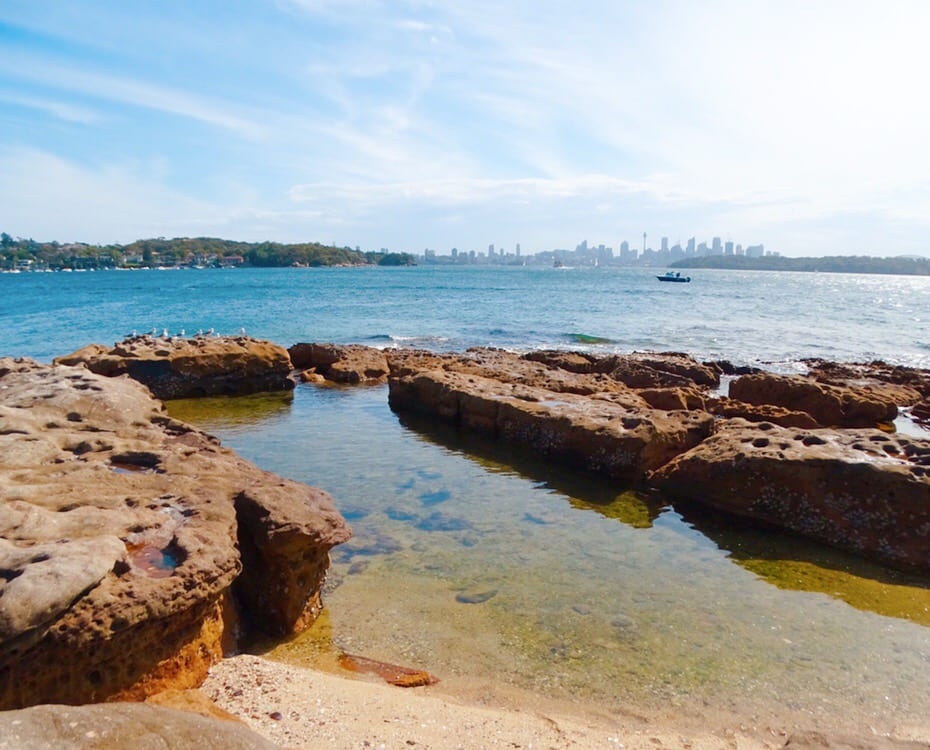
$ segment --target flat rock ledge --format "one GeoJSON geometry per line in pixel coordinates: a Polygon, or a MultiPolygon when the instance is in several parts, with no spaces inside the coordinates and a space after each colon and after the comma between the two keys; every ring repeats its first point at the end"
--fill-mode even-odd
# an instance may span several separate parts
{"type": "Polygon", "coordinates": [[[91,344],[72,353],[55,359],[55,364],[70,365],[84,365],[93,372],[107,376],[127,375],[147,386],[154,396],[162,400],[213,395],[241,395],[259,392],[287,390],[294,388],[294,381],[290,378],[291,364],[287,350],[273,343],[244,336],[218,337],[199,335],[191,338],[142,336],[130,337],[110,347],[100,344],[91,344]]]}
{"type": "Polygon", "coordinates": [[[110,699],[138,700],[164,689],[194,687],[246,629],[253,626],[275,634],[297,632],[316,617],[329,550],[352,533],[326,493],[264,472],[219,445],[218,440],[172,419],[142,385],[127,377],[102,377],[83,367],[45,366],[29,360],[2,358],[0,362],[0,708],[16,708],[41,703],[84,703],[110,699]]]}

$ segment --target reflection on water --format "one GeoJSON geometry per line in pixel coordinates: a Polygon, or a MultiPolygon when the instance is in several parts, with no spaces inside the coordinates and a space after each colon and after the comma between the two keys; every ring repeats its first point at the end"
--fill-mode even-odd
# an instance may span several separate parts
{"type": "MultiPolygon", "coordinates": [[[[604,711],[674,712],[702,716],[713,710],[795,723],[807,717],[851,717],[885,727],[900,721],[922,722],[930,713],[930,628],[926,627],[927,585],[876,567],[841,565],[816,545],[770,532],[733,532],[689,510],[664,506],[661,499],[545,464],[507,447],[397,419],[387,407],[386,389],[336,390],[299,386],[291,406],[256,422],[228,417],[238,399],[215,400],[196,417],[171,414],[194,422],[264,468],[327,489],[350,520],[357,536],[335,552],[325,596],[336,650],[430,671],[442,680],[437,689],[488,702],[511,703],[515,691],[575,702],[604,711]]],[[[279,657],[318,664],[320,651],[311,632],[273,651],[279,657]]]]}
{"type": "Polygon", "coordinates": [[[831,548],[811,543],[803,539],[756,527],[743,520],[718,515],[708,510],[685,504],[677,504],[686,520],[710,538],[737,563],[769,583],[782,589],[824,593],[861,610],[909,620],[930,627],[930,582],[926,578],[891,569],[831,548]]]}
{"type": "Polygon", "coordinates": [[[289,391],[270,393],[262,393],[236,397],[209,397],[173,400],[166,403],[169,412],[174,419],[197,426],[209,424],[214,431],[221,432],[229,429],[253,426],[265,421],[286,417],[293,403],[293,393],[289,391]]]}
{"type": "Polygon", "coordinates": [[[547,461],[520,445],[488,440],[472,433],[459,430],[453,426],[413,414],[399,415],[400,423],[424,440],[460,454],[477,463],[491,472],[520,476],[534,483],[537,487],[564,495],[575,508],[593,510],[609,518],[615,518],[634,528],[649,528],[663,509],[668,507],[667,502],[656,495],[608,482],[597,476],[572,471],[547,461]]]}

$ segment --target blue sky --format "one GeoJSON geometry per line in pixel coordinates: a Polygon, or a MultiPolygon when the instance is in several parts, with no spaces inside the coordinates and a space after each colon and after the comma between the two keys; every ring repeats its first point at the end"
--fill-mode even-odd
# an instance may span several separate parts
{"type": "Polygon", "coordinates": [[[243,240],[316,241],[420,252],[521,245],[524,252],[574,246],[583,239],[617,247],[620,241],[700,240],[716,235],[792,255],[853,254],[930,254],[930,101],[925,48],[930,2],[808,0],[507,2],[424,0],[133,0],[2,0],[0,15],[0,230],[40,240],[122,242],[149,236],[218,236],[243,240]]]}

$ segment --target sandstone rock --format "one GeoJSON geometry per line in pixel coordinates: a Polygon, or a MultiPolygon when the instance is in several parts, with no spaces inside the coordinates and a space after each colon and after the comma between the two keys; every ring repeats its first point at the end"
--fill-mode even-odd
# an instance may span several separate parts
{"type": "Polygon", "coordinates": [[[713,363],[700,363],[687,354],[675,352],[638,352],[622,355],[608,355],[602,356],[586,353],[555,350],[541,350],[524,354],[525,359],[541,363],[551,368],[559,368],[578,374],[610,374],[617,380],[631,387],[639,388],[689,386],[693,385],[715,387],[719,385],[720,369],[713,363]]]}
{"type": "Polygon", "coordinates": [[[539,350],[523,354],[524,359],[541,363],[551,368],[558,368],[579,374],[608,373],[612,368],[605,364],[605,358],[586,353],[557,350],[539,350]]]}
{"type": "MultiPolygon", "coordinates": [[[[330,547],[348,537],[348,530],[324,493],[268,475],[219,445],[215,439],[169,418],[142,385],[126,377],[106,378],[81,367],[54,367],[0,358],[0,707],[18,707],[39,702],[88,702],[116,696],[137,699],[167,687],[190,687],[199,683],[234,631],[230,591],[241,569],[236,537],[248,533],[272,551],[251,561],[250,578],[265,578],[268,589],[287,599],[277,605],[297,628],[305,618],[291,614],[303,608],[309,618],[316,607],[330,547]],[[237,518],[236,500],[248,496],[253,507],[241,523],[237,518]]],[[[248,589],[247,578],[237,586],[248,589]]]]}
{"type": "Polygon", "coordinates": [[[0,713],[0,750],[113,750],[117,748],[132,748],[136,750],[159,750],[166,747],[175,750],[273,750],[278,747],[253,732],[241,723],[202,716],[195,713],[139,703],[109,703],[98,705],[77,706],[47,705],[0,713]]]}
{"type": "Polygon", "coordinates": [[[923,401],[914,405],[911,410],[911,414],[918,422],[930,422],[930,400],[923,401]]]}
{"type": "Polygon", "coordinates": [[[706,410],[706,395],[696,388],[692,387],[679,387],[675,388],[655,388],[639,389],[635,392],[653,408],[668,411],[673,410],[706,410]]]}
{"type": "Polygon", "coordinates": [[[389,371],[387,360],[383,352],[379,349],[357,345],[344,345],[309,343],[298,343],[288,349],[289,356],[294,366],[299,369],[313,369],[327,379],[341,383],[363,383],[384,382],[389,371]]]}
{"type": "Polygon", "coordinates": [[[319,553],[347,540],[349,535],[342,517],[334,508],[328,495],[321,490],[266,474],[265,479],[241,490],[234,499],[238,520],[238,541],[244,569],[235,584],[236,595],[243,601],[254,625],[270,635],[286,635],[304,630],[315,620],[321,609],[321,586],[329,562],[328,555],[319,553]]]}
{"type": "Polygon", "coordinates": [[[635,480],[698,443],[713,431],[713,417],[703,412],[663,412],[611,400],[609,393],[602,398],[593,398],[446,370],[427,370],[390,379],[390,404],[395,410],[420,412],[459,424],[464,428],[525,445],[548,457],[570,465],[616,478],[635,480]]]}
{"type": "Polygon", "coordinates": [[[720,370],[712,364],[702,364],[686,353],[675,352],[649,353],[637,353],[625,355],[620,359],[648,367],[657,372],[686,379],[690,384],[708,387],[718,387],[720,382],[720,370]]]}
{"type": "Polygon", "coordinates": [[[726,397],[720,397],[712,399],[706,399],[705,409],[716,416],[728,418],[742,418],[750,422],[768,422],[785,427],[798,427],[808,429],[817,428],[820,424],[809,414],[802,411],[794,411],[782,407],[769,404],[754,405],[726,397]]]}
{"type": "Polygon", "coordinates": [[[897,415],[897,407],[893,401],[863,389],[827,385],[799,376],[788,376],[769,374],[758,374],[739,377],[730,383],[729,394],[730,398],[756,405],[768,404],[808,413],[822,426],[860,427],[870,427],[880,423],[893,421],[897,415]]]}
{"type": "Polygon", "coordinates": [[[413,350],[400,350],[389,352],[388,357],[392,377],[401,377],[427,371],[443,371],[475,376],[504,383],[543,389],[555,393],[565,393],[609,399],[632,408],[644,408],[648,406],[645,401],[629,388],[604,373],[578,373],[537,361],[529,355],[522,356],[502,350],[489,348],[475,348],[461,354],[437,354],[413,350]]]}
{"type": "Polygon", "coordinates": [[[899,568],[930,572],[930,441],[888,435],[876,430],[825,431],[781,428],[767,423],[753,424],[737,419],[719,427],[715,435],[652,474],[650,479],[660,490],[734,514],[768,523],[899,568]]]}
{"type": "Polygon", "coordinates": [[[875,361],[868,363],[839,363],[818,359],[804,360],[809,369],[809,376],[819,382],[835,385],[857,388],[871,392],[893,401],[900,406],[910,405],[922,399],[930,399],[930,371],[898,365],[891,365],[881,361],[875,361]]]}
{"type": "Polygon", "coordinates": [[[715,369],[722,374],[730,376],[737,375],[745,375],[761,373],[761,369],[757,367],[741,365],[735,365],[728,360],[715,360],[717,361],[705,362],[704,364],[715,369]]]}
{"type": "Polygon", "coordinates": [[[73,353],[56,359],[55,364],[72,365],[83,364],[93,372],[110,377],[125,374],[147,386],[156,398],[167,399],[213,395],[239,395],[264,391],[287,390],[295,386],[289,377],[291,366],[286,350],[272,343],[243,336],[232,337],[156,338],[147,335],[128,338],[108,349],[101,344],[92,344],[73,353]]]}

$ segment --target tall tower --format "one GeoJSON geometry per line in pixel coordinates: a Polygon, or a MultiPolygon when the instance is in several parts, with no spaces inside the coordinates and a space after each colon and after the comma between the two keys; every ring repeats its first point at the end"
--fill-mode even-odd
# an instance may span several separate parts
{"type": "Polygon", "coordinates": [[[643,254],[645,254],[647,233],[644,230],[643,235],[643,254]]]}

